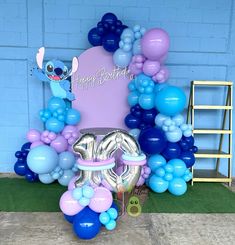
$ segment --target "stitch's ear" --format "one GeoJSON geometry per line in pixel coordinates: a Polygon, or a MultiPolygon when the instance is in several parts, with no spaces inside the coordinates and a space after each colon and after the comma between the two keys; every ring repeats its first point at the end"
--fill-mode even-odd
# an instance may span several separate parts
{"type": "Polygon", "coordinates": [[[72,63],[72,68],[70,74],[70,76],[77,71],[79,64],[78,59],[75,57],[74,56],[72,63]]]}
{"type": "Polygon", "coordinates": [[[42,47],[38,50],[38,53],[36,55],[36,60],[39,68],[42,69],[43,64],[43,60],[45,51],[45,49],[46,48],[42,47]]]}

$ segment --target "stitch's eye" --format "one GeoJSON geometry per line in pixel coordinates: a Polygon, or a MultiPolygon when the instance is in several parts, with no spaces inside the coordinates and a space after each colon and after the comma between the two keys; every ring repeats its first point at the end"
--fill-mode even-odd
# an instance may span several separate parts
{"type": "Polygon", "coordinates": [[[68,72],[67,68],[65,67],[63,71],[63,75],[65,75],[66,76],[68,72]]]}
{"type": "Polygon", "coordinates": [[[52,63],[48,63],[46,67],[47,71],[49,72],[53,72],[54,68],[52,63]]]}

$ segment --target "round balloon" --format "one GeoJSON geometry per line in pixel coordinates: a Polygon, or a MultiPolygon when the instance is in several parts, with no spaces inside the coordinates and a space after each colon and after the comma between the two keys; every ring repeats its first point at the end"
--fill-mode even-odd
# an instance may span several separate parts
{"type": "Polygon", "coordinates": [[[101,46],[102,44],[102,38],[98,33],[98,32],[97,28],[93,28],[89,31],[88,35],[88,39],[89,43],[93,46],[101,46]]]}
{"type": "Polygon", "coordinates": [[[70,125],[74,125],[78,124],[81,118],[80,113],[78,110],[72,108],[68,110],[66,116],[65,122],[70,125]]]}
{"type": "Polygon", "coordinates": [[[74,154],[68,151],[63,151],[65,152],[60,153],[59,158],[59,165],[62,169],[67,170],[67,169],[71,169],[75,163],[75,158],[74,154]]]}
{"type": "Polygon", "coordinates": [[[48,102],[48,109],[52,112],[56,111],[58,109],[63,109],[63,111],[66,107],[66,104],[63,99],[62,99],[58,97],[51,97],[49,101],[48,102]]]}
{"type": "Polygon", "coordinates": [[[168,188],[169,182],[160,177],[156,176],[157,175],[152,175],[149,180],[149,186],[153,191],[157,193],[161,193],[165,192],[168,188]]]}
{"type": "Polygon", "coordinates": [[[75,175],[75,174],[72,170],[68,169],[69,170],[64,170],[64,173],[63,174],[58,180],[59,183],[64,186],[68,186],[70,181],[71,181],[71,180],[75,175]]]}
{"type": "Polygon", "coordinates": [[[169,184],[168,191],[172,194],[178,196],[183,195],[187,190],[187,185],[184,179],[180,178],[173,178],[172,182],[171,180],[169,184]]]}
{"type": "Polygon", "coordinates": [[[54,182],[54,178],[52,178],[52,176],[48,173],[46,174],[39,174],[39,180],[44,184],[50,184],[54,182]]]}
{"type": "Polygon", "coordinates": [[[162,153],[163,156],[168,160],[176,158],[179,158],[181,151],[181,149],[179,145],[177,144],[179,143],[174,143],[168,142],[166,147],[162,153]]]}
{"type": "Polygon", "coordinates": [[[58,133],[62,131],[64,127],[64,122],[58,120],[57,118],[52,117],[50,118],[46,121],[46,125],[45,125],[47,130],[50,131],[55,132],[53,133],[58,133]]]}
{"type": "Polygon", "coordinates": [[[121,68],[124,68],[128,66],[131,61],[132,55],[132,53],[130,52],[126,52],[119,48],[119,49],[116,50],[113,56],[113,61],[115,65],[121,68]]]}

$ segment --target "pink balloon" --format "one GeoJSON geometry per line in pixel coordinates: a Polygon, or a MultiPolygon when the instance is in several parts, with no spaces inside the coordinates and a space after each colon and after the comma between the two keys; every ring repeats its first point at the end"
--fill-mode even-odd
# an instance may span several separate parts
{"type": "Polygon", "coordinates": [[[46,130],[42,132],[42,136],[45,137],[47,137],[49,135],[49,131],[47,130],[46,130]]]}
{"type": "Polygon", "coordinates": [[[51,131],[48,135],[48,138],[51,140],[57,139],[55,138],[57,137],[56,133],[52,132],[51,131]]]}
{"type": "Polygon", "coordinates": [[[68,190],[73,190],[75,187],[75,183],[78,177],[76,176],[74,176],[70,181],[68,185],[68,190]]]}
{"type": "Polygon", "coordinates": [[[129,68],[130,73],[134,75],[137,75],[141,73],[142,71],[142,69],[138,69],[135,65],[135,63],[130,63],[129,68]]]}
{"type": "Polygon", "coordinates": [[[26,136],[28,141],[32,143],[38,141],[40,141],[40,132],[38,130],[32,129],[28,131],[27,136],[26,136]]]}
{"type": "Polygon", "coordinates": [[[110,191],[104,187],[98,187],[93,190],[95,191],[94,195],[90,201],[89,207],[94,211],[100,213],[106,211],[111,207],[113,200],[113,199],[112,195],[110,191]]]}
{"type": "Polygon", "coordinates": [[[144,35],[141,40],[141,49],[144,56],[150,60],[158,60],[168,52],[170,43],[168,34],[162,29],[158,28],[154,28],[149,30],[144,34],[144,35]]]}
{"type": "Polygon", "coordinates": [[[30,147],[30,149],[34,149],[32,148],[42,145],[44,145],[44,143],[40,141],[36,141],[32,143],[30,147]]]}
{"type": "Polygon", "coordinates": [[[67,140],[63,137],[65,136],[60,135],[56,137],[56,139],[51,142],[50,146],[54,148],[58,153],[60,153],[67,150],[68,146],[67,140]]]}
{"type": "Polygon", "coordinates": [[[73,199],[72,195],[72,191],[67,191],[61,196],[59,205],[62,212],[67,215],[74,215],[81,211],[84,207],[80,205],[78,201],[74,199],[73,199]]]}
{"type": "Polygon", "coordinates": [[[143,71],[146,75],[151,76],[155,75],[160,69],[160,63],[157,61],[146,60],[143,66],[143,71]]]}
{"type": "Polygon", "coordinates": [[[71,134],[75,132],[78,132],[78,128],[76,126],[70,125],[66,125],[68,126],[65,126],[62,132],[62,136],[63,135],[67,133],[70,133],[71,134]]]}

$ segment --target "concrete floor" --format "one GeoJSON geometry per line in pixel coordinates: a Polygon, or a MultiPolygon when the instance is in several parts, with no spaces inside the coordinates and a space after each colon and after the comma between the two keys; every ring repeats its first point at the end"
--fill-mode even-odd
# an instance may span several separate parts
{"type": "MultiPolygon", "coordinates": [[[[98,244],[127,245],[125,244],[146,245],[152,244],[157,245],[182,245],[186,244],[205,245],[213,245],[217,244],[230,245],[235,244],[235,214],[141,214],[138,218],[133,218],[127,215],[123,216],[118,220],[117,229],[111,232],[104,229],[101,232],[95,239],[87,241],[80,240],[73,234],[71,225],[65,221],[61,213],[28,213],[0,212],[0,245],[53,245],[98,244]]],[[[235,191],[235,184],[233,183],[232,191],[235,191]]]]}

